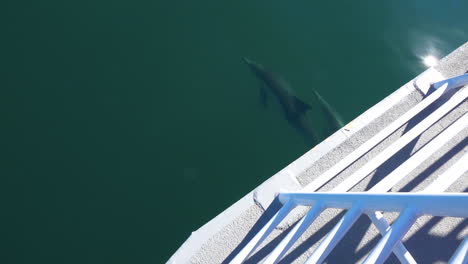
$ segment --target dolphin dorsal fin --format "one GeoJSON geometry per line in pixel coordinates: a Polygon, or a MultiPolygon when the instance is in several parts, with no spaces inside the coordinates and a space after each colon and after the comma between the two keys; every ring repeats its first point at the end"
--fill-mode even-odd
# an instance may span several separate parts
{"type": "Polygon", "coordinates": [[[306,103],[295,96],[292,96],[293,101],[295,108],[295,110],[298,112],[296,113],[302,114],[311,109],[311,106],[306,103]]]}

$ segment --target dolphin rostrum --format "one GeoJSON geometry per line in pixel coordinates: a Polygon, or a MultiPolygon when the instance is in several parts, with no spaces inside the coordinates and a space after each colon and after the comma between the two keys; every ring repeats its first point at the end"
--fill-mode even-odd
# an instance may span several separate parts
{"type": "MultiPolygon", "coordinates": [[[[267,70],[264,66],[246,58],[243,58],[245,62],[254,73],[258,79],[262,81],[277,98],[281,106],[287,120],[291,125],[297,129],[307,137],[306,139],[315,145],[317,142],[317,136],[313,128],[311,120],[306,114],[307,111],[311,109],[311,106],[296,97],[292,92],[287,82],[280,77],[267,70]]],[[[266,103],[266,92],[262,86],[261,97],[263,103],[266,103]]]]}

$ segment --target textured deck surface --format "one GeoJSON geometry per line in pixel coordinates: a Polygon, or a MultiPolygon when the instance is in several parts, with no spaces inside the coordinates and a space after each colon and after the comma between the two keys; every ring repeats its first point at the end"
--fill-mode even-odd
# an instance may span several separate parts
{"type": "MultiPolygon", "coordinates": [[[[280,189],[299,190],[423,99],[425,94],[416,88],[412,80],[285,168],[191,235],[188,239],[167,263],[227,263],[270,217],[278,206],[275,195],[280,189]]],[[[443,263],[448,261],[458,245],[468,233],[468,220],[461,218],[423,216],[419,218],[404,238],[404,243],[418,263],[443,263]]],[[[465,129],[428,159],[422,163],[405,178],[390,191],[414,192],[423,189],[455,162],[467,151],[468,129],[465,129]]],[[[465,100],[454,109],[355,186],[351,191],[364,191],[369,189],[461,116],[468,111],[468,102],[465,100]]],[[[327,259],[325,263],[355,263],[363,260],[380,238],[377,230],[366,216],[361,217],[327,259]]],[[[343,214],[341,210],[327,209],[308,229],[289,251],[280,263],[302,263],[343,214]]],[[[318,191],[328,191],[367,162],[400,137],[426,116],[436,109],[442,103],[467,86],[447,93],[338,175],[318,191]]],[[[439,74],[447,79],[465,73],[468,69],[468,43],[465,44],[440,61],[434,70],[421,73],[422,78],[440,78],[439,74]]],[[[275,230],[251,256],[245,263],[257,263],[270,253],[307,209],[299,207],[275,230]]],[[[447,192],[468,192],[468,176],[466,172],[460,179],[450,186],[447,192]]],[[[384,213],[390,223],[397,217],[398,213],[384,213]]],[[[386,263],[400,263],[393,254],[386,263]]]]}

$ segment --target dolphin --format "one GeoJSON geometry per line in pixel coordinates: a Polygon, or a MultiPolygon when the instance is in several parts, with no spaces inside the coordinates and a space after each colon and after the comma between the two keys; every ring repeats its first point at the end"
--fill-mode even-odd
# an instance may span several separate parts
{"type": "Polygon", "coordinates": [[[314,89],[314,93],[319,102],[323,112],[330,126],[331,127],[329,127],[332,133],[341,128],[344,126],[344,123],[339,115],[323,97],[315,90],[314,89]]]}
{"type": "MultiPolygon", "coordinates": [[[[247,58],[243,58],[244,62],[248,65],[258,79],[260,79],[278,100],[285,115],[286,120],[295,128],[301,132],[306,138],[306,140],[314,145],[318,143],[318,139],[313,127],[310,117],[306,115],[306,112],[311,109],[311,106],[306,103],[295,96],[286,81],[268,70],[262,65],[247,58]]],[[[266,92],[264,87],[260,88],[262,103],[266,104],[266,92]]]]}

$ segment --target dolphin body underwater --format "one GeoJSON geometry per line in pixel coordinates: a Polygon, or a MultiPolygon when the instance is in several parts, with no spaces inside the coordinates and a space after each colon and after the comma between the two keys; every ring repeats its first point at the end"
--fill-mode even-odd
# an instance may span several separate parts
{"type": "MultiPolygon", "coordinates": [[[[285,80],[269,71],[264,66],[246,58],[242,58],[253,72],[277,98],[281,106],[286,118],[290,125],[297,129],[305,137],[307,142],[313,145],[319,144],[319,138],[315,130],[310,117],[306,113],[313,108],[308,104],[296,97],[285,80]]],[[[319,102],[321,110],[325,113],[325,117],[328,121],[329,128],[327,130],[332,130],[333,132],[339,129],[343,126],[343,123],[336,112],[316,91],[313,91],[319,102]]],[[[265,87],[261,87],[260,93],[262,104],[266,104],[267,91],[265,87]]]]}
{"type": "Polygon", "coordinates": [[[333,133],[344,126],[344,123],[338,114],[325,100],[318,92],[314,90],[314,93],[319,102],[322,109],[322,114],[323,112],[328,123],[328,128],[326,133],[328,134],[332,134],[333,133]]]}

